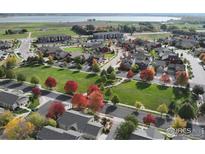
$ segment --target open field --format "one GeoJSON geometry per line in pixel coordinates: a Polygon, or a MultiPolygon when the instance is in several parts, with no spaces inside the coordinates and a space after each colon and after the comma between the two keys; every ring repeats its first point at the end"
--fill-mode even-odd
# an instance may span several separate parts
{"type": "Polygon", "coordinates": [[[30,80],[32,76],[36,76],[39,78],[41,86],[42,85],[45,89],[45,87],[44,83],[48,76],[50,76],[54,77],[57,81],[58,82],[57,85],[56,90],[60,92],[64,92],[64,84],[65,84],[67,80],[73,80],[77,82],[78,82],[78,92],[86,92],[89,85],[94,84],[99,77],[97,75],[93,74],[89,74],[76,71],[72,71],[68,70],[54,68],[43,66],[40,66],[36,67],[23,67],[15,69],[16,73],[20,73],[25,74],[26,78],[27,76],[27,81],[31,81],[30,80]]]}
{"type": "Polygon", "coordinates": [[[83,48],[79,47],[67,47],[63,49],[64,51],[69,52],[83,52],[83,48]]]}
{"type": "Polygon", "coordinates": [[[185,90],[184,90],[177,88],[170,88],[153,84],[148,84],[140,82],[132,81],[130,82],[124,83],[112,88],[114,93],[118,95],[121,103],[130,105],[134,105],[136,101],[138,101],[144,104],[145,108],[156,110],[159,105],[163,103],[167,104],[168,105],[173,101],[179,103],[189,97],[189,93],[186,93],[185,90]]]}
{"type": "Polygon", "coordinates": [[[21,34],[5,35],[4,36],[5,30],[10,29],[26,29],[30,32],[32,32],[31,37],[36,37],[44,35],[57,34],[65,34],[73,36],[73,35],[77,35],[76,33],[71,30],[71,27],[64,24],[56,23],[0,23],[0,39],[13,39],[24,38],[28,37],[28,33],[21,34]]]}
{"type": "Polygon", "coordinates": [[[71,35],[71,36],[78,35],[76,33],[72,31],[70,27],[55,27],[51,28],[33,28],[28,31],[31,31],[32,35],[31,33],[31,37],[35,37],[33,38],[46,35],[48,35],[60,34],[71,35]]]}
{"type": "Polygon", "coordinates": [[[156,40],[162,38],[166,38],[170,36],[172,34],[168,33],[163,33],[165,34],[138,34],[137,33],[136,38],[139,38],[145,40],[156,40]]]}

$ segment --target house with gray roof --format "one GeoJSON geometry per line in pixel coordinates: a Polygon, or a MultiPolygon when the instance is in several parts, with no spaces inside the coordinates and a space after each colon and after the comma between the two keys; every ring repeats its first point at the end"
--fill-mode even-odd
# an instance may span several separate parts
{"type": "Polygon", "coordinates": [[[131,135],[129,139],[132,140],[164,140],[164,136],[160,133],[156,127],[150,127],[147,129],[136,129],[131,135]]]}
{"type": "Polygon", "coordinates": [[[101,32],[97,33],[94,33],[93,36],[94,39],[119,39],[123,38],[123,33],[119,32],[101,32]]]}
{"type": "Polygon", "coordinates": [[[71,39],[71,36],[66,35],[62,35],[60,34],[58,35],[52,35],[42,36],[37,38],[36,43],[58,43],[58,42],[62,43],[67,41],[71,39]]]}
{"type": "Polygon", "coordinates": [[[95,121],[94,120],[93,116],[84,114],[73,110],[68,110],[70,111],[66,111],[57,121],[58,124],[61,129],[68,130],[73,130],[82,133],[84,138],[89,139],[95,139],[101,134],[103,127],[101,124],[95,121]]]}
{"type": "Polygon", "coordinates": [[[0,91],[0,107],[7,108],[5,109],[15,110],[16,108],[27,104],[29,100],[29,98],[25,96],[22,96],[11,93],[10,92],[0,91]]]}
{"type": "Polygon", "coordinates": [[[38,133],[36,137],[37,139],[42,140],[76,140],[80,139],[80,138],[82,134],[76,131],[70,130],[65,130],[58,128],[57,128],[50,126],[46,126],[42,128],[38,133]]]}
{"type": "Polygon", "coordinates": [[[12,44],[10,42],[6,41],[0,41],[0,50],[3,50],[8,49],[12,47],[12,44]]]}

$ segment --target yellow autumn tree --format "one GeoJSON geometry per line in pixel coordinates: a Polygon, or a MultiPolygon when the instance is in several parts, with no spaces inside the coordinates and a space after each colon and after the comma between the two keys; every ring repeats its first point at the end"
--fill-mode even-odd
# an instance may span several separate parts
{"type": "Polygon", "coordinates": [[[172,123],[172,127],[176,129],[181,128],[185,128],[187,126],[187,122],[183,119],[178,116],[177,116],[172,123]]]}
{"type": "Polygon", "coordinates": [[[34,129],[34,125],[31,123],[22,118],[15,118],[9,122],[5,127],[5,129],[3,133],[3,136],[8,139],[18,139],[16,140],[28,139],[31,134],[33,133],[34,129]]]}
{"type": "Polygon", "coordinates": [[[15,67],[17,63],[17,60],[15,56],[13,55],[11,55],[7,57],[6,62],[6,67],[9,69],[11,69],[15,67]]]}
{"type": "Polygon", "coordinates": [[[6,111],[0,114],[0,127],[4,127],[6,125],[8,125],[6,124],[14,118],[13,114],[9,111],[6,111]]]}

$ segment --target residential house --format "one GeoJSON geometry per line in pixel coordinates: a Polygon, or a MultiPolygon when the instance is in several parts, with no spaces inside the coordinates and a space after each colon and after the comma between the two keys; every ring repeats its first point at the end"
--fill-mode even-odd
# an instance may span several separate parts
{"type": "Polygon", "coordinates": [[[132,140],[164,140],[164,136],[160,133],[156,127],[150,127],[147,129],[136,129],[131,135],[129,139],[132,140]]]}
{"type": "Polygon", "coordinates": [[[169,53],[164,53],[161,58],[161,60],[166,61],[167,64],[183,64],[183,62],[179,56],[179,55],[173,52],[169,53]]]}
{"type": "Polygon", "coordinates": [[[156,70],[156,73],[160,73],[160,74],[164,73],[166,65],[166,62],[162,60],[154,60],[153,63],[152,63],[156,70]]]}
{"type": "Polygon", "coordinates": [[[94,33],[93,36],[94,39],[122,39],[123,37],[123,33],[119,32],[101,32],[97,33],[94,33]]]}
{"type": "Polygon", "coordinates": [[[82,134],[76,131],[72,130],[65,130],[58,128],[57,128],[50,126],[46,126],[42,128],[38,133],[36,137],[37,139],[42,140],[76,140],[80,139],[80,138],[82,134]]]}
{"type": "Polygon", "coordinates": [[[167,68],[167,73],[171,75],[175,76],[176,72],[181,71],[185,71],[185,65],[183,64],[169,64],[167,68]]]}
{"type": "Polygon", "coordinates": [[[102,132],[103,126],[99,123],[94,120],[93,116],[87,115],[76,111],[70,110],[68,111],[66,111],[57,121],[58,124],[61,129],[68,130],[73,130],[83,134],[82,136],[87,139],[97,139],[98,137],[102,132]]]}
{"type": "Polygon", "coordinates": [[[12,44],[10,42],[6,41],[0,41],[0,50],[4,50],[8,49],[12,47],[12,44]]]}
{"type": "Polygon", "coordinates": [[[43,47],[39,47],[38,50],[40,52],[46,57],[51,56],[55,59],[61,60],[65,59],[70,58],[70,54],[69,53],[64,51],[60,48],[55,46],[51,47],[53,46],[41,46],[43,47]]]}
{"type": "Polygon", "coordinates": [[[61,42],[62,43],[70,40],[71,38],[71,36],[65,35],[48,35],[46,36],[42,36],[37,38],[36,43],[56,43],[61,42]]]}
{"type": "Polygon", "coordinates": [[[14,110],[18,107],[26,105],[28,103],[29,99],[27,96],[23,96],[11,93],[10,92],[0,91],[0,107],[6,108],[7,109],[14,110]]]}

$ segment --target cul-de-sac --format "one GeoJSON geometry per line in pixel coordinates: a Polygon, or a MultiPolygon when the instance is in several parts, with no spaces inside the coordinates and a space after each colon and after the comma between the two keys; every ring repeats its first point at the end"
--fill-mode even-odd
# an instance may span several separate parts
{"type": "Polygon", "coordinates": [[[160,15],[118,14],[105,15],[69,14],[0,14],[0,140],[7,140],[201,140],[205,139],[205,19],[205,15],[198,16],[189,14],[160,15]]]}

